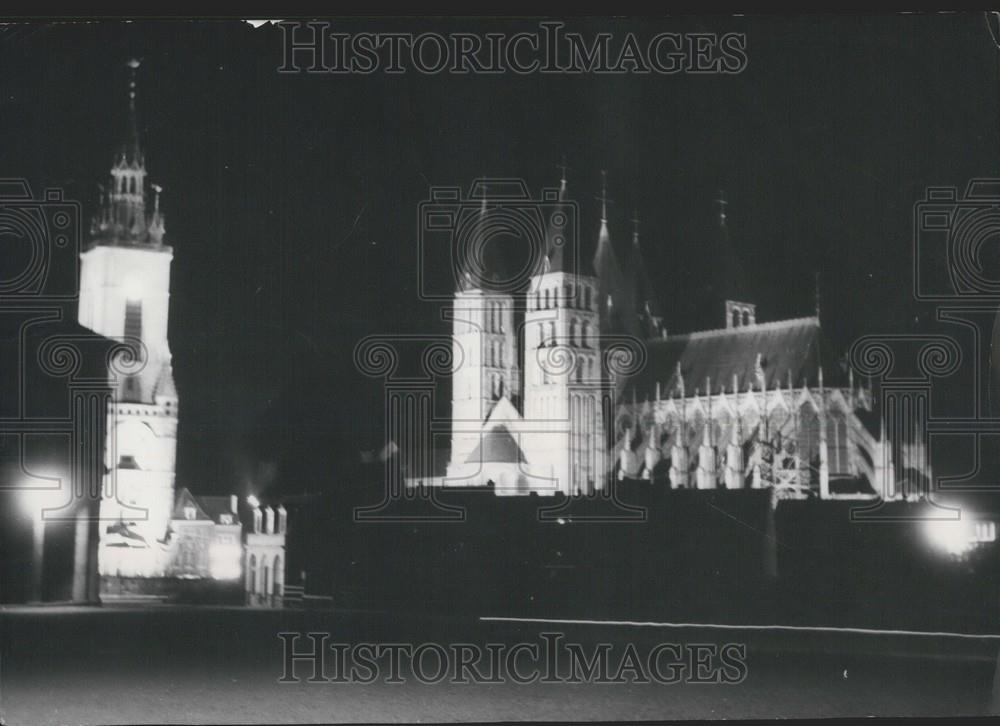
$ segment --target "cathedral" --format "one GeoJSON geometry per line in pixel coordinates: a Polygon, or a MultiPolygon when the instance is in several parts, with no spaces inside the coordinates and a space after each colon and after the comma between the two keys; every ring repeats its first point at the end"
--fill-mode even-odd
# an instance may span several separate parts
{"type": "MultiPolygon", "coordinates": [[[[461,266],[453,302],[451,450],[444,475],[408,478],[409,486],[484,487],[499,495],[588,495],[607,489],[613,481],[647,481],[651,486],[706,489],[773,488],[776,498],[890,497],[895,490],[896,464],[869,389],[856,384],[852,373],[823,341],[818,296],[813,314],[786,320],[758,321],[755,303],[736,299],[719,300],[718,328],[682,334],[667,333],[643,259],[637,220],[628,251],[619,256],[609,234],[606,194],[601,196],[600,224],[589,259],[568,243],[562,226],[570,210],[557,205],[547,213],[544,250],[527,284],[513,290],[497,284],[488,254],[478,255],[483,267],[461,266]]],[[[488,248],[491,207],[484,191],[479,209],[477,246],[488,248]]],[[[565,168],[558,191],[558,201],[566,208],[569,200],[565,168]]],[[[720,200],[718,234],[728,235],[724,200],[720,200]]]]}

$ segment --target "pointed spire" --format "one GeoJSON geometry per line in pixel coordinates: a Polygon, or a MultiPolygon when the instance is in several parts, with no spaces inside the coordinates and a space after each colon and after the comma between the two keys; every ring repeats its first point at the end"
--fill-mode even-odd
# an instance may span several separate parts
{"type": "MultiPolygon", "coordinates": [[[[467,292],[478,289],[485,278],[486,269],[478,269],[475,277],[469,267],[477,264],[475,256],[466,250],[460,250],[458,257],[457,286],[459,292],[467,292]]],[[[488,185],[477,180],[470,193],[474,197],[477,193],[481,195],[481,201],[479,213],[474,221],[472,245],[481,251],[485,240],[486,231],[485,227],[488,210],[488,185]]]]}
{"type": "Polygon", "coordinates": [[[607,185],[606,170],[601,170],[602,182],[602,188],[601,195],[599,198],[601,202],[601,218],[602,226],[606,226],[608,220],[607,213],[607,202],[609,201],[607,195],[607,185]]]}
{"type": "Polygon", "coordinates": [[[162,241],[165,231],[164,216],[160,208],[160,196],[163,190],[161,186],[157,184],[152,184],[151,188],[154,194],[154,201],[153,210],[150,216],[148,231],[150,237],[152,241],[158,244],[162,241]]]}
{"type": "MultiPolygon", "coordinates": [[[[564,207],[560,205],[551,214],[545,240],[545,254],[542,264],[542,272],[577,272],[575,240],[571,239],[571,231],[568,227],[569,216],[564,207]]],[[[557,164],[556,168],[560,171],[560,185],[557,199],[561,203],[567,201],[568,193],[567,170],[569,169],[563,156],[561,164],[557,164]]]]}
{"type": "Polygon", "coordinates": [[[136,72],[140,65],[140,60],[133,58],[126,63],[129,70],[128,99],[125,137],[119,151],[116,161],[117,165],[144,167],[144,160],[139,137],[136,110],[136,72]]]}
{"type": "Polygon", "coordinates": [[[814,292],[815,308],[815,316],[819,321],[820,317],[820,304],[821,300],[820,289],[820,274],[817,270],[815,274],[815,288],[814,292]]]}
{"type": "Polygon", "coordinates": [[[607,207],[609,200],[607,196],[606,172],[602,171],[602,193],[598,198],[601,203],[601,218],[597,246],[592,260],[593,269],[599,284],[599,300],[607,300],[609,304],[601,310],[601,330],[611,332],[621,332],[621,323],[630,324],[629,316],[630,297],[623,282],[623,276],[612,245],[608,228],[607,207]],[[613,299],[619,309],[615,318],[616,312],[610,303],[613,299]]]}
{"type": "Polygon", "coordinates": [[[566,162],[566,157],[564,153],[560,162],[557,166],[561,173],[560,182],[560,195],[559,197],[560,201],[564,200],[567,187],[567,172],[569,168],[566,162]]]}

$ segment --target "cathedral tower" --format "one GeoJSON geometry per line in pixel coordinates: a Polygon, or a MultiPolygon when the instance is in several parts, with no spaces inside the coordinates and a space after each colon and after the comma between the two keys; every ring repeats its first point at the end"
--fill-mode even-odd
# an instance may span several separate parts
{"type": "MultiPolygon", "coordinates": [[[[567,240],[555,222],[560,213],[558,209],[552,213],[543,268],[532,280],[526,306],[524,333],[525,345],[524,375],[525,391],[523,448],[533,476],[531,487],[541,493],[587,494],[604,486],[605,450],[602,404],[602,379],[598,280],[582,268],[572,240],[567,240]]],[[[558,200],[567,202],[567,184],[564,169],[558,200]]]]}
{"type": "Polygon", "coordinates": [[[114,157],[108,189],[102,189],[99,207],[91,223],[90,243],[81,256],[81,274],[78,319],[81,324],[106,337],[122,341],[129,350],[121,355],[110,373],[115,394],[109,408],[106,477],[101,512],[100,570],[102,575],[145,576],[163,575],[164,542],[173,504],[178,406],[167,336],[172,248],[164,243],[164,217],[160,210],[159,187],[152,185],[152,209],[147,208],[145,160],[138,133],[135,74],[140,62],[129,61],[130,78],[124,139],[114,157]]]}
{"type": "Polygon", "coordinates": [[[503,263],[497,237],[501,230],[494,230],[490,220],[486,187],[477,184],[473,193],[482,197],[481,206],[476,216],[465,221],[470,233],[458,235],[462,246],[458,254],[469,256],[469,263],[459,264],[460,277],[453,303],[452,429],[451,454],[447,475],[457,479],[452,484],[465,485],[474,482],[457,480],[477,474],[479,462],[468,461],[482,441],[482,426],[497,404],[503,399],[520,402],[520,376],[517,355],[517,341],[514,316],[514,297],[499,284],[491,290],[489,283],[503,263]],[[480,269],[476,269],[474,260],[478,260],[480,269]]]}

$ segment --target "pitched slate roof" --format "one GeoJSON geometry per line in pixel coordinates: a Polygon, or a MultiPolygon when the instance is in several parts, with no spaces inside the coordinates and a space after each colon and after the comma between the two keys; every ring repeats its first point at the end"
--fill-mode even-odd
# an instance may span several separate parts
{"type": "Polygon", "coordinates": [[[231,510],[231,499],[227,496],[195,496],[186,488],[182,488],[177,496],[172,518],[180,520],[187,519],[184,512],[185,507],[192,506],[196,509],[194,520],[220,522],[221,514],[231,514],[233,518],[232,524],[240,524],[239,515],[231,510]]]}
{"type": "Polygon", "coordinates": [[[240,524],[239,518],[237,513],[232,511],[230,496],[195,496],[195,498],[203,511],[204,511],[217,523],[219,523],[221,515],[226,514],[232,515],[232,524],[240,524]]]}
{"type": "Polygon", "coordinates": [[[187,519],[184,510],[186,507],[191,506],[195,508],[195,520],[214,520],[204,509],[196,497],[185,487],[181,489],[178,493],[172,517],[172,519],[187,519]]]}
{"type": "Polygon", "coordinates": [[[625,388],[625,401],[631,400],[633,392],[637,400],[655,399],[657,381],[662,399],[678,393],[680,381],[677,370],[679,362],[685,395],[693,395],[696,388],[705,391],[706,380],[710,378],[713,391],[731,390],[734,374],[740,392],[751,386],[758,390],[757,357],[761,355],[761,367],[767,387],[786,387],[790,378],[795,387],[818,384],[819,361],[823,361],[824,385],[840,385],[843,375],[833,361],[829,345],[823,346],[820,324],[818,317],[805,317],[733,328],[704,331],[647,341],[647,361],[645,367],[631,378],[625,388]]]}
{"type": "Polygon", "coordinates": [[[465,463],[524,463],[525,459],[519,446],[505,426],[499,425],[484,433],[479,444],[467,459],[465,463]]]}

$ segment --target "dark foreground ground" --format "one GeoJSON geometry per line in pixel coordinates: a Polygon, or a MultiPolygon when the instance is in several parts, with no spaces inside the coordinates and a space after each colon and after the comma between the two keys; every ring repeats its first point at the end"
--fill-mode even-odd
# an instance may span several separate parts
{"type": "MultiPolygon", "coordinates": [[[[251,611],[246,609],[106,606],[102,608],[0,609],[0,709],[6,724],[460,721],[813,717],[877,715],[983,715],[991,712],[999,639],[878,633],[732,629],[652,625],[510,622],[329,611],[251,611]],[[403,659],[402,684],[385,682],[385,671],[372,683],[308,683],[309,664],[298,666],[299,683],[279,683],[284,663],[278,631],[330,632],[331,641],[389,643],[544,644],[539,633],[563,633],[563,642],[581,643],[588,653],[600,641],[612,645],[611,664],[616,665],[630,642],[643,657],[658,643],[747,644],[746,678],[737,684],[674,683],[451,683],[450,676],[433,686],[416,682],[403,659]]],[[[435,672],[433,653],[426,659],[427,671],[435,672]]]]}

